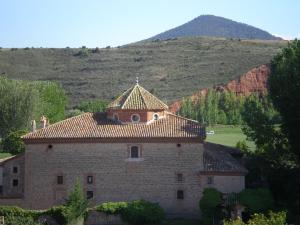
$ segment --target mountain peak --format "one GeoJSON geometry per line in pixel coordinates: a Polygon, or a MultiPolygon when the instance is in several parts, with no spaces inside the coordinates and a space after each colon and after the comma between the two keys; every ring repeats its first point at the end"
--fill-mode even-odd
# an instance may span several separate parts
{"type": "Polygon", "coordinates": [[[268,32],[252,26],[225,18],[217,16],[211,15],[201,15],[184,24],[174,28],[166,31],[155,36],[150,38],[150,40],[160,39],[163,40],[172,38],[185,37],[204,36],[221,37],[230,38],[251,39],[274,40],[280,40],[281,38],[276,37],[268,32]]]}

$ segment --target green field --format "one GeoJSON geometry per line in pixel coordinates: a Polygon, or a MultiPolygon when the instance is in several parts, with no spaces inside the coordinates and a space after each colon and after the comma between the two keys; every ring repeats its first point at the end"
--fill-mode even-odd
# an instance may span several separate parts
{"type": "Polygon", "coordinates": [[[247,144],[250,149],[253,150],[255,149],[255,145],[252,141],[247,141],[246,139],[246,135],[244,134],[243,133],[240,126],[224,126],[220,125],[220,126],[207,127],[206,130],[209,131],[213,130],[216,133],[212,135],[207,135],[207,137],[206,141],[214,143],[221,144],[228,146],[235,147],[237,142],[239,141],[246,140],[247,144]]]}
{"type": "Polygon", "coordinates": [[[0,152],[0,159],[5,158],[11,156],[11,154],[10,153],[6,153],[0,152]]]}

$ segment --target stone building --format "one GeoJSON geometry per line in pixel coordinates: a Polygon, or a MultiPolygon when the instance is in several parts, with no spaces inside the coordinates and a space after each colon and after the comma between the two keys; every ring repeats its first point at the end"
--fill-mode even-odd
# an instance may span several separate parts
{"type": "Polygon", "coordinates": [[[94,204],[110,201],[126,201],[138,199],[143,199],[153,202],[157,202],[165,209],[168,214],[183,215],[199,215],[199,209],[198,204],[204,188],[209,187],[214,187],[224,193],[238,192],[244,189],[244,177],[247,171],[237,160],[237,152],[230,148],[205,142],[205,128],[196,121],[184,118],[168,112],[168,106],[138,84],[124,93],[109,105],[105,113],[85,113],[42,128],[23,136],[26,149],[23,155],[15,156],[0,162],[0,178],[1,192],[0,205],[16,205],[33,209],[43,209],[63,203],[65,199],[77,180],[82,183],[87,198],[94,204]]]}

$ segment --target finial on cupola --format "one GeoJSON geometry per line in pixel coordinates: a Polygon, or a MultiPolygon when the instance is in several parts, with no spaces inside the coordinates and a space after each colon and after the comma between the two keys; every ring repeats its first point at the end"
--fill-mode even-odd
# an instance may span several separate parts
{"type": "Polygon", "coordinates": [[[140,84],[139,83],[139,79],[140,78],[136,77],[136,85],[140,84]]]}

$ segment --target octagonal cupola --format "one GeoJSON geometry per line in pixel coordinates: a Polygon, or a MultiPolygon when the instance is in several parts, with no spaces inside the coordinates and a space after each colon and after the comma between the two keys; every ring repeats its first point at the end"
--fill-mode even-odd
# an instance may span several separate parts
{"type": "Polygon", "coordinates": [[[166,111],[168,110],[168,106],[159,99],[152,94],[141,86],[139,84],[137,80],[136,85],[126,91],[120,96],[115,100],[108,105],[107,112],[108,118],[123,123],[150,123],[165,117],[166,111]]]}

